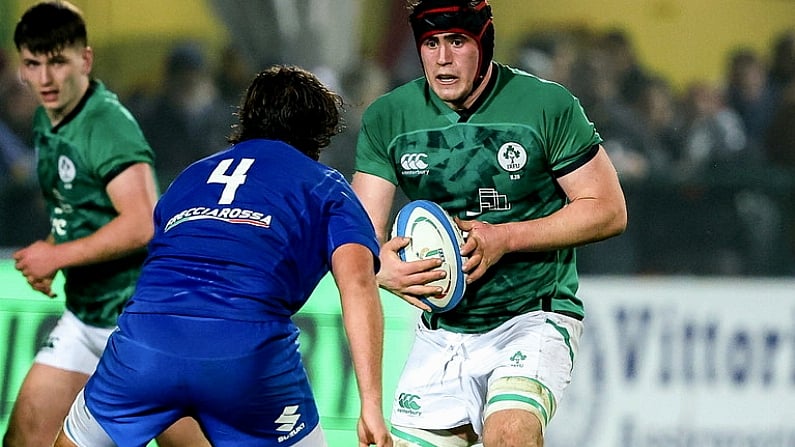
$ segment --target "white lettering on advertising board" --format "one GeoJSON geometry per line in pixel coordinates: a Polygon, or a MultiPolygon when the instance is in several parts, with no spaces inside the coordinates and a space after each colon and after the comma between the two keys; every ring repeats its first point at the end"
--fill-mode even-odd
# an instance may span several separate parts
{"type": "Polygon", "coordinates": [[[546,447],[795,447],[795,281],[727,278],[615,278],[587,277],[582,279],[579,294],[586,304],[585,330],[572,384],[548,430],[546,447]]]}

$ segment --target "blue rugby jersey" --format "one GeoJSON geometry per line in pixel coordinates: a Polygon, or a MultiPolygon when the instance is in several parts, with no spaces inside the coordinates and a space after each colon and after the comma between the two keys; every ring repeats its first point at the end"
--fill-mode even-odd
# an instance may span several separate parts
{"type": "Polygon", "coordinates": [[[264,321],[286,318],[298,311],[330,268],[331,255],[336,248],[347,243],[358,243],[372,250],[377,265],[379,246],[370,220],[347,182],[340,173],[311,159],[285,143],[268,140],[250,140],[198,161],[190,166],[174,180],[157,204],[154,217],[156,230],[135,294],[126,307],[125,313],[152,313],[223,318],[245,321],[264,321]]]}

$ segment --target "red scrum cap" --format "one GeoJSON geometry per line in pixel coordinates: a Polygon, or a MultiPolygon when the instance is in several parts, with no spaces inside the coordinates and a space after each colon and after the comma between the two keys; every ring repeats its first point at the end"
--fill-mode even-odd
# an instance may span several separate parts
{"type": "Polygon", "coordinates": [[[483,79],[493,58],[494,46],[494,31],[492,11],[487,0],[420,0],[414,4],[409,20],[412,28],[416,44],[419,49],[423,41],[434,34],[443,33],[460,33],[475,39],[480,49],[480,54],[476,87],[483,79]]]}

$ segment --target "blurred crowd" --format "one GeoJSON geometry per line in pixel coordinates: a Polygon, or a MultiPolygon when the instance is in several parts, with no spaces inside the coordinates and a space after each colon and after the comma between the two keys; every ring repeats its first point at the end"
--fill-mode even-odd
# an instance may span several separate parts
{"type": "Polygon", "coordinates": [[[581,101],[613,152],[612,156],[625,177],[641,179],[657,175],[697,176],[702,169],[716,163],[735,162],[795,166],[795,153],[792,140],[787,134],[792,123],[795,98],[795,31],[777,37],[769,54],[761,54],[752,48],[735,48],[726,56],[725,77],[718,85],[696,80],[679,92],[675,91],[666,79],[641,65],[629,37],[619,29],[596,35],[579,36],[575,33],[553,32],[529,38],[519,52],[518,65],[526,70],[568,86],[581,101]]]}
{"type": "MultiPolygon", "coordinates": [[[[630,223],[626,235],[580,249],[582,272],[588,274],[709,274],[777,276],[795,274],[795,30],[776,36],[767,52],[737,47],[725,55],[725,73],[721,82],[696,81],[678,90],[664,77],[643,66],[628,35],[621,31],[550,30],[529,35],[511,60],[501,61],[566,86],[578,97],[598,129],[622,179],[629,205],[630,223]]],[[[122,100],[136,117],[156,154],[158,179],[162,191],[187,164],[224,146],[240,95],[256,69],[231,46],[211,64],[204,48],[193,42],[178,42],[167,55],[156,88],[117,89],[112,79],[102,79],[123,96],[122,100]]],[[[48,227],[36,183],[34,153],[29,143],[31,117],[37,103],[17,78],[13,54],[0,54],[0,247],[20,247],[46,234],[48,227]]],[[[410,77],[421,75],[412,45],[393,67],[366,60],[348,72],[337,73],[324,67],[308,67],[346,98],[345,129],[320,158],[350,178],[353,171],[354,148],[360,114],[371,100],[410,77]]]]}
{"type": "Polygon", "coordinates": [[[795,30],[775,36],[767,53],[740,46],[726,53],[724,77],[719,83],[698,80],[677,90],[668,80],[641,64],[630,37],[619,29],[600,33],[552,31],[529,36],[516,55],[516,66],[569,87],[580,100],[601,134],[625,186],[631,220],[625,236],[580,249],[582,270],[587,272],[758,275],[790,275],[795,273],[795,69],[795,30]]]}

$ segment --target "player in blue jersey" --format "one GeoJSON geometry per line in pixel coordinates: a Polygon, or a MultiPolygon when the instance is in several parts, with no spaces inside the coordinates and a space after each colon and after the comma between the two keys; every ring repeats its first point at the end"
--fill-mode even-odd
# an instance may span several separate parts
{"type": "Polygon", "coordinates": [[[484,446],[543,446],[543,435],[572,377],[585,311],[578,293],[575,246],[615,236],[624,230],[627,216],[623,194],[614,168],[601,144],[602,140],[575,97],[563,87],[493,61],[494,29],[490,4],[485,0],[412,0],[410,22],[425,75],[380,97],[364,112],[358,143],[353,187],[367,209],[382,242],[379,284],[424,311],[417,327],[415,341],[394,395],[391,423],[396,447],[466,447],[482,441],[484,446]],[[424,199],[437,202],[455,217],[468,236],[461,253],[468,258],[463,268],[467,274],[467,292],[455,309],[435,314],[417,298],[439,292],[426,284],[443,276],[438,260],[401,262],[396,252],[409,242],[401,237],[387,241],[392,202],[398,186],[410,200],[424,199]]]}
{"type": "Polygon", "coordinates": [[[375,275],[378,264],[378,243],[369,218],[342,174],[317,162],[320,152],[339,131],[341,98],[326,88],[313,74],[296,67],[274,66],[258,74],[249,86],[238,112],[239,122],[230,138],[232,147],[192,164],[178,176],[158,202],[155,211],[155,234],[136,291],[126,306],[95,373],[75,401],[56,442],[56,446],[140,446],[181,416],[193,416],[213,446],[326,446],[317,409],[298,348],[298,329],[291,319],[330,270],[339,289],[345,327],[360,394],[359,445],[392,446],[382,413],[381,373],[383,318],[375,275]]]}

